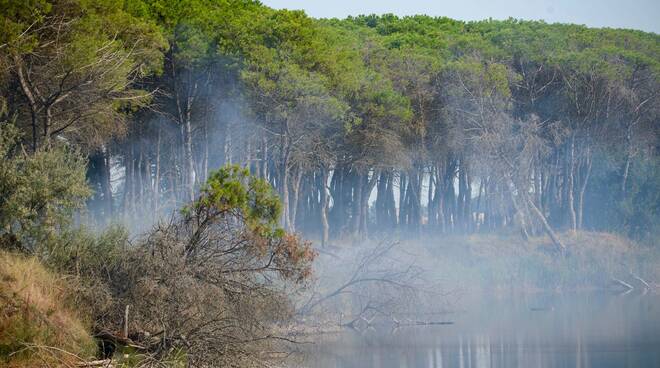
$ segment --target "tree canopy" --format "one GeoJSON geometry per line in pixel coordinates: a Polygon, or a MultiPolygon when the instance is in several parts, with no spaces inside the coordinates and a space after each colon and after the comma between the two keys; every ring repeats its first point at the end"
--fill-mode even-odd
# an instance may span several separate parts
{"type": "Polygon", "coordinates": [[[528,234],[547,229],[612,229],[648,239],[655,230],[635,231],[637,221],[655,225],[658,214],[653,206],[636,215],[625,208],[648,193],[636,181],[645,180],[638,169],[657,163],[660,60],[659,35],[634,30],[599,28],[513,19],[464,22],[444,17],[377,15],[315,20],[301,11],[271,9],[254,0],[145,0],[127,1],[37,0],[19,4],[12,1],[2,3],[0,51],[2,119],[15,121],[32,152],[65,142],[90,155],[88,178],[96,191],[89,203],[100,219],[120,213],[126,218],[173,209],[194,199],[215,166],[238,162],[275,187],[283,203],[280,221],[287,229],[333,236],[362,235],[391,223],[400,230],[472,232],[522,226],[528,234]],[[494,149],[510,146],[516,140],[518,153],[494,149]],[[615,186],[617,195],[602,199],[615,186]],[[514,196],[517,207],[503,200],[514,196]],[[528,192],[530,202],[520,196],[528,192]]]}

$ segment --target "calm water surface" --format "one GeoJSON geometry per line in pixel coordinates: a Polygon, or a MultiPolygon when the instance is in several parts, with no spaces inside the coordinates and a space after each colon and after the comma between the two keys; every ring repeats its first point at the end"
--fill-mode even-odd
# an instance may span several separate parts
{"type": "Polygon", "coordinates": [[[426,320],[453,321],[453,325],[392,328],[383,324],[362,332],[348,331],[340,334],[319,336],[315,343],[307,348],[303,362],[295,366],[319,368],[444,368],[449,367],[472,368],[531,368],[535,367],[660,368],[660,297],[656,295],[616,295],[601,293],[570,295],[561,294],[543,295],[528,295],[521,297],[484,297],[462,302],[461,312],[421,317],[426,320]]]}

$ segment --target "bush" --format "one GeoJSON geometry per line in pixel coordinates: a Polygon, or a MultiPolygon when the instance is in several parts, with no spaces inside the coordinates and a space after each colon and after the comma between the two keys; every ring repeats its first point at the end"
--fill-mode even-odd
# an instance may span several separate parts
{"type": "MultiPolygon", "coordinates": [[[[309,244],[301,241],[295,236],[287,234],[276,225],[280,209],[277,197],[265,182],[249,175],[246,170],[231,165],[211,174],[197,201],[184,209],[180,215],[158,226],[126,254],[126,258],[113,275],[110,285],[118,301],[115,321],[120,321],[124,305],[130,305],[130,329],[134,338],[156,356],[179,350],[185,351],[188,361],[194,365],[240,366],[256,361],[260,351],[274,340],[273,323],[286,321],[291,314],[282,286],[302,284],[309,275],[314,254],[309,244]]],[[[119,329],[117,324],[110,328],[119,329]]]]}
{"type": "Polygon", "coordinates": [[[51,149],[28,153],[20,144],[18,130],[11,125],[3,123],[0,133],[0,246],[30,252],[36,252],[38,247],[47,247],[70,222],[74,211],[83,207],[86,199],[91,193],[85,179],[86,161],[83,155],[67,146],[57,146],[51,149]]]}

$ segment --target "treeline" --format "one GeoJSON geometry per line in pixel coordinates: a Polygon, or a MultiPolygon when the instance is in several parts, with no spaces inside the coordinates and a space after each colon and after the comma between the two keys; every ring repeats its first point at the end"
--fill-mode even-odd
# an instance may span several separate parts
{"type": "Polygon", "coordinates": [[[95,193],[86,207],[99,224],[119,218],[132,225],[149,222],[194,199],[210,170],[228,163],[241,164],[277,189],[283,204],[281,225],[328,243],[332,238],[359,237],[390,231],[424,234],[519,230],[525,236],[546,233],[562,248],[556,230],[614,230],[647,241],[660,233],[660,103],[660,36],[650,33],[518,20],[467,22],[431,17],[361,16],[340,20],[314,20],[299,11],[273,10],[253,1],[217,0],[54,1],[34,0],[2,3],[0,47],[2,121],[12,122],[23,131],[24,149],[36,152],[63,142],[89,155],[87,178],[95,193]]]}

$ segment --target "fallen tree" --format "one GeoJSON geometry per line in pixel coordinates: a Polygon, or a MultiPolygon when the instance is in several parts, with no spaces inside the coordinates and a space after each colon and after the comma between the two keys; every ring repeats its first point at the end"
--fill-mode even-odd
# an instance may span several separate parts
{"type": "Polygon", "coordinates": [[[247,170],[231,165],[212,173],[198,199],[168,221],[159,224],[129,250],[109,279],[115,303],[112,322],[96,335],[109,346],[109,358],[117,346],[130,347],[146,359],[165,360],[180,355],[189,365],[252,366],[262,359],[260,352],[272,349],[272,344],[292,340],[276,333],[272,326],[288,320],[292,313],[284,289],[303,287],[311,272],[311,262],[315,255],[310,245],[277,227],[281,203],[265,181],[250,176],[247,170]]]}
{"type": "Polygon", "coordinates": [[[425,278],[425,270],[415,264],[415,257],[408,257],[398,246],[398,242],[380,242],[374,246],[366,245],[355,251],[349,251],[332,256],[332,259],[321,257],[320,262],[332,275],[320,275],[315,287],[309,289],[304,300],[297,309],[299,317],[324,319],[337,318],[338,326],[360,329],[378,324],[407,325],[419,322],[429,324],[439,321],[419,321],[407,320],[403,315],[420,306],[422,299],[430,295],[437,296],[439,289],[425,278]]]}

